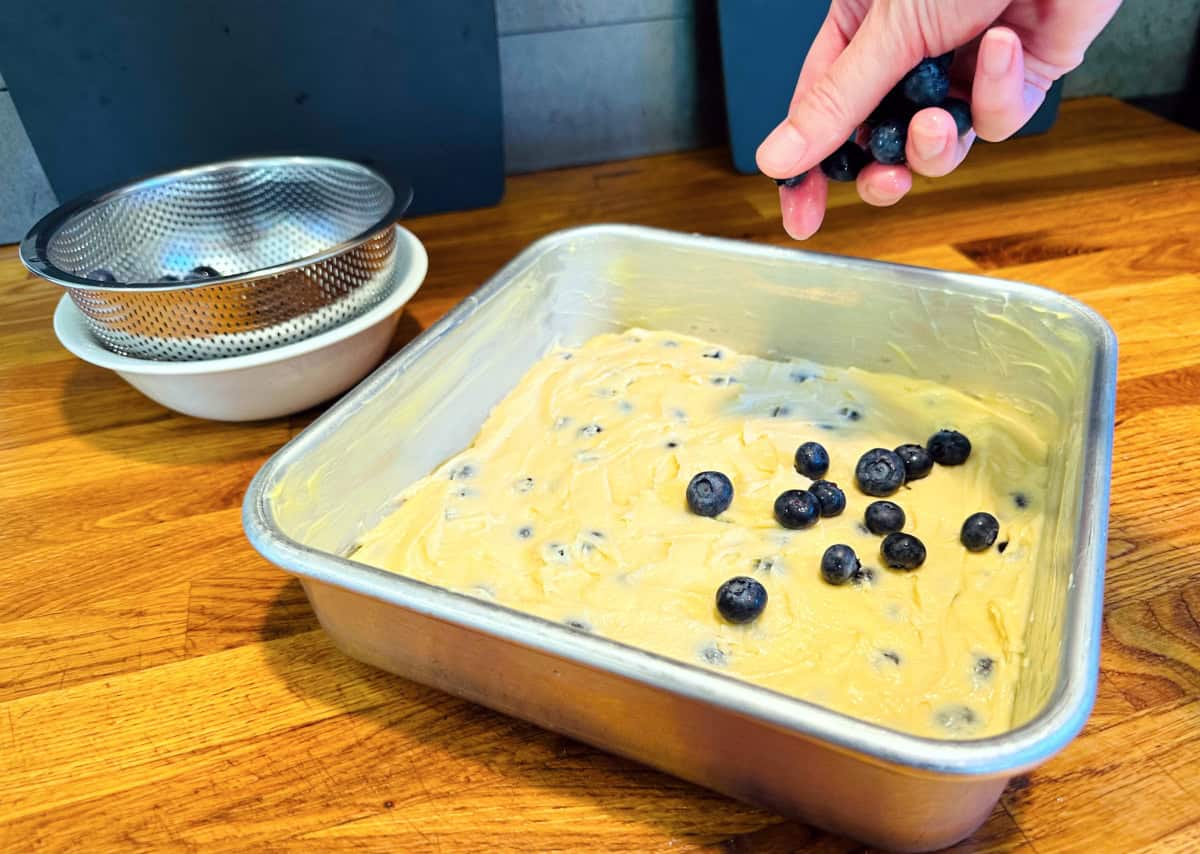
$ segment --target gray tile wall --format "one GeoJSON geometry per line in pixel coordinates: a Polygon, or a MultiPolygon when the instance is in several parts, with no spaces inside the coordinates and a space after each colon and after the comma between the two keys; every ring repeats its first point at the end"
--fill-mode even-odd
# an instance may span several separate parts
{"type": "MultiPolygon", "coordinates": [[[[689,148],[720,140],[723,121],[717,52],[710,3],[705,0],[496,0],[505,116],[505,141],[508,170],[515,172],[689,148]]],[[[1113,23],[1089,51],[1085,64],[1066,80],[1066,95],[1108,94],[1128,96],[1176,92],[1184,83],[1200,20],[1200,0],[1126,0],[1113,23]]],[[[0,77],[0,243],[18,240],[37,217],[54,206],[55,200],[0,77]]]]}
{"type": "Polygon", "coordinates": [[[53,208],[57,203],[18,116],[15,107],[3,81],[0,76],[0,243],[16,242],[23,236],[33,222],[53,208]]]}
{"type": "Polygon", "coordinates": [[[1185,84],[1200,25],[1200,0],[1125,0],[1114,19],[1087,52],[1084,63],[1064,80],[1064,96],[1107,95],[1127,97],[1178,93],[1185,84]]]}

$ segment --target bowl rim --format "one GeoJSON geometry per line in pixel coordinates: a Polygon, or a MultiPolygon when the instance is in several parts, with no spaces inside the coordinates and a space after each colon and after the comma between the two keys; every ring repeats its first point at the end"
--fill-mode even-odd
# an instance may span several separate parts
{"type": "Polygon", "coordinates": [[[106,349],[96,341],[69,293],[62,294],[54,313],[53,324],[58,341],[71,353],[87,363],[122,373],[181,376],[222,373],[253,368],[289,360],[333,345],[375,325],[403,307],[423,284],[428,267],[428,255],[422,243],[413,233],[396,224],[397,260],[405,259],[404,269],[397,268],[393,274],[393,288],[383,300],[366,312],[346,322],[311,337],[277,347],[244,355],[192,361],[158,361],[126,356],[106,349]]]}
{"type": "Polygon", "coordinates": [[[148,292],[165,292],[203,289],[233,282],[248,282],[280,275],[339,255],[362,244],[384,232],[404,214],[413,199],[413,189],[408,183],[396,186],[375,169],[354,161],[334,157],[301,155],[272,155],[235,158],[152,174],[81,195],[57,207],[36,222],[19,244],[19,257],[25,267],[37,276],[65,288],[107,293],[148,292]],[[48,242],[71,218],[84,209],[110,203],[114,200],[149,188],[230,168],[323,165],[357,172],[378,181],[393,193],[392,204],[386,213],[357,235],[311,255],[247,272],[195,281],[104,284],[68,272],[56,266],[47,258],[48,242]]]}

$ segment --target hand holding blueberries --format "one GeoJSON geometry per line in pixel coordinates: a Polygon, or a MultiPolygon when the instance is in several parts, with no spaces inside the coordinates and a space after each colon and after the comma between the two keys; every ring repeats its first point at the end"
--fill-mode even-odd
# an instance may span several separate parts
{"type": "Polygon", "coordinates": [[[912,171],[931,177],[945,176],[960,164],[977,136],[989,141],[1002,141],[1020,129],[1040,106],[1051,83],[1081,63],[1085,50],[1116,12],[1121,0],[833,0],[829,13],[804,62],[787,116],[766,138],[756,153],[760,170],[779,181],[784,228],[794,239],[806,239],[817,231],[824,217],[829,180],[856,180],[859,194],[869,205],[895,205],[912,186],[912,171]]]}

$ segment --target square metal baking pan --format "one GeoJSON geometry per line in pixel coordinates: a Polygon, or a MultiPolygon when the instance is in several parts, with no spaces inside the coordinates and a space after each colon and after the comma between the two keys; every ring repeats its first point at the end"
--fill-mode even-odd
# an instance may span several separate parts
{"type": "Polygon", "coordinates": [[[244,499],[244,525],[260,553],[300,579],[321,624],[338,646],[353,657],[784,814],[881,846],[912,851],[940,848],[967,836],[987,818],[1010,777],[1044,762],[1074,737],[1090,713],[1097,682],[1116,371],[1116,338],[1101,316],[1063,295],[1017,283],[614,224],[561,231],[538,241],[267,461],[244,499]],[[470,443],[490,410],[556,342],[576,346],[595,334],[632,326],[693,334],[747,353],[931,378],[955,387],[1012,394],[1056,425],[1047,500],[1054,511],[1038,559],[1025,665],[1017,691],[1013,730],[973,741],[942,741],[897,732],[706,670],[348,560],[359,537],[386,513],[395,494],[470,443]]]}

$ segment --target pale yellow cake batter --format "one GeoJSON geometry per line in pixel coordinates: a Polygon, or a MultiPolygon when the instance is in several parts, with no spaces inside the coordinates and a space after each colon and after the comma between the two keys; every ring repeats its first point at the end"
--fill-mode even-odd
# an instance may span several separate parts
{"type": "Polygon", "coordinates": [[[595,338],[576,350],[560,349],[542,359],[492,412],[472,446],[402,493],[400,506],[366,536],[354,559],[705,667],[904,731],[949,739],[997,734],[1009,727],[1043,519],[1048,435],[1013,400],[970,396],[923,380],[752,358],[684,336],[634,330],[595,338]],[[909,573],[882,569],[879,538],[862,527],[864,509],[873,500],[854,486],[854,463],[869,448],[921,442],[943,426],[968,435],[974,452],[962,467],[939,467],[890,497],[907,512],[906,531],[922,539],[929,553],[923,567],[909,573]],[[809,485],[792,467],[795,448],[809,439],[825,445],[832,460],[828,478],[846,490],[847,510],[806,530],[786,531],[774,519],[772,505],[779,492],[809,485]],[[763,582],[770,599],[760,618],[747,625],[730,625],[719,616],[713,601],[720,583],[741,574],[763,582]],[[684,497],[689,478],[706,469],[729,475],[736,491],[730,509],[715,519],[690,514],[684,497]],[[852,546],[873,579],[832,587],[819,574],[820,555],[834,542],[852,546]],[[997,516],[1004,549],[970,553],[958,542],[962,520],[978,510],[997,516]]]}

